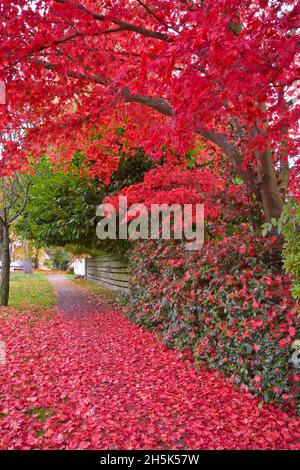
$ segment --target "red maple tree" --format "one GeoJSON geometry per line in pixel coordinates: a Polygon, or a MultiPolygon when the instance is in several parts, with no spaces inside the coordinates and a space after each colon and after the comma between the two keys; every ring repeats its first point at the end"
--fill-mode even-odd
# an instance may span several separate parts
{"type": "Polygon", "coordinates": [[[197,134],[206,142],[212,142],[224,152],[234,169],[260,203],[266,220],[279,217],[289,184],[292,191],[296,194],[298,162],[296,158],[291,172],[288,161],[297,155],[299,107],[297,103],[297,81],[299,77],[299,40],[297,33],[300,5],[296,0],[276,1],[194,0],[79,0],[57,0],[28,2],[24,0],[0,0],[1,19],[0,27],[2,63],[0,77],[7,84],[7,106],[0,106],[2,132],[13,126],[26,141],[14,153],[13,160],[17,163],[23,150],[38,156],[45,148],[55,147],[60,151],[52,156],[65,164],[78,148],[83,149],[89,159],[96,161],[97,173],[107,181],[119,162],[114,151],[116,126],[124,127],[123,145],[140,145],[155,158],[159,158],[164,150],[171,162],[175,153],[183,156],[197,134]],[[107,130],[96,142],[90,135],[103,128],[107,130]]]}

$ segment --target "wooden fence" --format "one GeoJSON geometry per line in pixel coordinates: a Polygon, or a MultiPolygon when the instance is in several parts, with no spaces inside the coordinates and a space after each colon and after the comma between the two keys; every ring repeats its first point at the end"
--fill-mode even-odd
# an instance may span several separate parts
{"type": "Polygon", "coordinates": [[[104,256],[96,258],[86,258],[86,279],[95,283],[114,290],[120,291],[125,293],[128,292],[128,288],[130,279],[130,274],[127,263],[121,260],[116,257],[107,255],[108,256],[104,256]]]}

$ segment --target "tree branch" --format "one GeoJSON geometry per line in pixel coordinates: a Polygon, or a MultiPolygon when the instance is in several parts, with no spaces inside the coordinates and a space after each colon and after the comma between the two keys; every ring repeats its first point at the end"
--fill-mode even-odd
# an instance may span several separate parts
{"type": "Polygon", "coordinates": [[[144,3],[140,0],[137,0],[137,2],[151,15],[149,16],[153,16],[159,24],[163,26],[167,29],[171,29],[177,33],[178,33],[178,30],[177,30],[173,27],[167,24],[163,21],[144,3]]]}
{"type": "Polygon", "coordinates": [[[115,32],[119,32],[124,30],[120,27],[116,28],[108,29],[102,31],[90,33],[83,33],[79,32],[79,31],[59,40],[54,40],[51,44],[43,46],[41,46],[37,48],[33,51],[30,53],[36,52],[40,52],[44,50],[53,46],[59,45],[69,41],[77,37],[90,36],[97,36],[114,33],[115,32]]]}
{"type": "Polygon", "coordinates": [[[196,130],[197,133],[206,139],[216,144],[224,153],[232,164],[236,172],[258,197],[258,192],[255,181],[256,181],[256,176],[254,172],[251,168],[247,168],[245,171],[242,167],[243,163],[243,157],[234,144],[230,142],[226,135],[212,130],[205,130],[200,128],[196,130]]]}
{"type": "Polygon", "coordinates": [[[120,20],[108,18],[104,15],[96,13],[92,11],[80,4],[75,3],[69,0],[54,0],[55,2],[69,5],[78,9],[87,14],[91,16],[96,20],[101,21],[109,21],[120,26],[123,30],[135,32],[144,36],[149,37],[167,42],[173,42],[172,38],[163,33],[158,32],[149,30],[145,28],[134,25],[120,20]]]}
{"type": "Polygon", "coordinates": [[[24,190],[24,194],[23,201],[20,208],[19,209],[12,217],[12,218],[8,220],[8,223],[9,225],[13,223],[22,213],[27,205],[28,197],[30,182],[29,178],[27,178],[24,190]]]}

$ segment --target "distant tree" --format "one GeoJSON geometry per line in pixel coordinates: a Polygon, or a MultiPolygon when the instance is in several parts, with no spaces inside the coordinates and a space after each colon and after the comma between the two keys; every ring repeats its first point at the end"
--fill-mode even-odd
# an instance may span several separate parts
{"type": "Polygon", "coordinates": [[[51,248],[47,249],[47,253],[50,257],[46,264],[48,267],[60,270],[66,270],[70,261],[71,261],[72,257],[70,252],[64,248],[56,247],[51,248]]]}

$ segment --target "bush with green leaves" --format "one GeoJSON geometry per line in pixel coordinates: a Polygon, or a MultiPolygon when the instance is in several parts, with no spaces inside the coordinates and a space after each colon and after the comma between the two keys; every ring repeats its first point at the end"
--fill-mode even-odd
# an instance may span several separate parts
{"type": "Polygon", "coordinates": [[[276,237],[258,239],[254,234],[246,233],[227,237],[218,241],[213,240],[205,243],[203,249],[198,251],[186,251],[179,241],[147,241],[138,243],[132,253],[131,260],[133,275],[130,291],[129,304],[125,308],[130,318],[147,328],[156,331],[168,346],[187,351],[187,356],[199,364],[206,364],[209,368],[219,370],[232,377],[234,382],[263,397],[266,402],[279,402],[286,406],[294,406],[299,388],[299,376],[289,361],[292,353],[291,346],[299,331],[299,318],[296,307],[296,302],[290,295],[290,276],[283,273],[280,246],[276,237]]]}
{"type": "Polygon", "coordinates": [[[293,277],[293,284],[291,291],[295,299],[300,299],[300,205],[296,202],[292,200],[284,206],[281,216],[278,220],[272,218],[271,222],[263,225],[263,235],[265,235],[273,229],[277,230],[279,234],[283,236],[284,240],[283,249],[282,251],[284,266],[287,273],[291,273],[293,277]]]}

